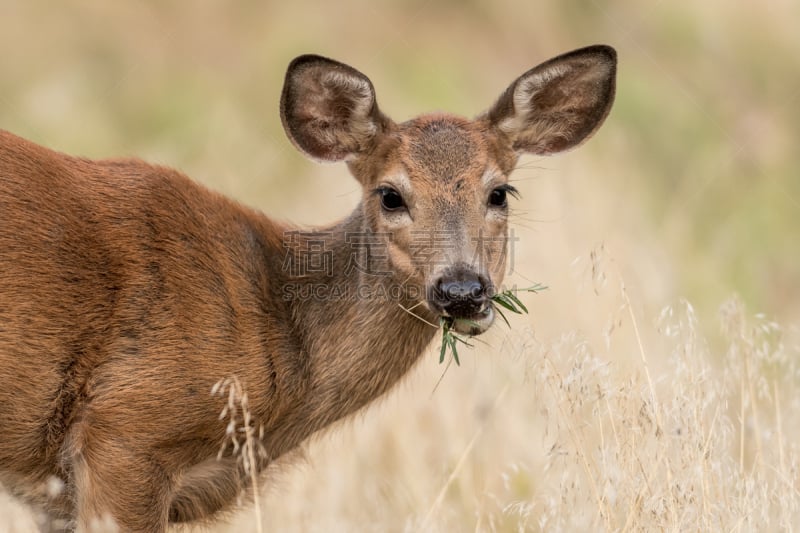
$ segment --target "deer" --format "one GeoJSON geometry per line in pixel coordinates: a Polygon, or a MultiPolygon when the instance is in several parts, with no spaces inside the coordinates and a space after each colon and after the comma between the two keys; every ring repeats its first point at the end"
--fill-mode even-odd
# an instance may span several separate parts
{"type": "Polygon", "coordinates": [[[280,100],[280,119],[290,142],[301,152],[317,162],[344,162],[363,192],[352,214],[330,225],[309,230],[276,220],[201,185],[175,170],[134,159],[91,160],[56,152],[0,130],[0,484],[46,517],[41,528],[89,531],[98,524],[111,523],[120,531],[164,532],[169,524],[213,519],[235,506],[248,478],[231,450],[219,453],[228,431],[220,416],[225,399],[212,393],[223,378],[235,377],[247,392],[249,414],[259,426],[257,472],[299,448],[309,437],[356,412],[391,389],[420,360],[447,319],[455,332],[470,336],[484,334],[496,317],[492,298],[504,280],[508,243],[509,199],[518,195],[508,179],[522,155],[546,156],[571,149],[589,138],[606,119],[615,97],[616,51],[607,45],[594,45],[559,55],[530,69],[512,82],[488,110],[471,119],[436,111],[397,124],[379,109],[372,81],[353,67],[318,55],[302,55],[289,63],[280,100]]]}

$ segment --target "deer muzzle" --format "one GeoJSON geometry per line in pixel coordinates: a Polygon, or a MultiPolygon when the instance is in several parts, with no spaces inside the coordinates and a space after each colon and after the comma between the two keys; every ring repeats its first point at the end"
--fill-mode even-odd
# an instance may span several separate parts
{"type": "Polygon", "coordinates": [[[449,317],[453,319],[452,328],[458,332],[469,335],[477,335],[485,332],[494,321],[494,312],[491,299],[494,289],[492,283],[487,277],[477,273],[470,269],[461,267],[446,271],[429,287],[427,296],[429,308],[443,317],[449,317]]]}

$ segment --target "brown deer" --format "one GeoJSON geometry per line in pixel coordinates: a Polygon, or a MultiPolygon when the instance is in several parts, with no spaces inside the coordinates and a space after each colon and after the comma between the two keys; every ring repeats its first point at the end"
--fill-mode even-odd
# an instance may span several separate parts
{"type": "Polygon", "coordinates": [[[50,524],[86,532],[98,521],[111,520],[123,531],[161,532],[168,524],[206,518],[234,504],[246,480],[241,462],[229,450],[218,458],[227,423],[219,419],[226,400],[209,392],[221,379],[236,377],[247,392],[249,413],[260,429],[258,470],[295,448],[308,437],[380,397],[416,363],[437,334],[439,320],[448,320],[455,331],[472,336],[484,332],[495,319],[491,297],[503,281],[510,197],[516,192],[507,179],[522,153],[546,155],[572,148],[588,138],[605,120],[614,99],[616,54],[609,46],[591,46],[562,55],[533,68],[514,81],[490,109],[473,120],[436,112],[396,124],[379,110],[371,80],[345,64],[314,55],[299,56],[288,67],[279,109],[288,138],[302,152],[318,161],[345,161],[363,190],[362,200],[346,219],[310,232],[285,225],[209,190],[176,171],[132,159],[90,160],[57,153],[2,131],[0,135],[0,482],[17,496],[42,510],[50,524]],[[56,479],[64,483],[61,491],[48,491],[56,479]]]}

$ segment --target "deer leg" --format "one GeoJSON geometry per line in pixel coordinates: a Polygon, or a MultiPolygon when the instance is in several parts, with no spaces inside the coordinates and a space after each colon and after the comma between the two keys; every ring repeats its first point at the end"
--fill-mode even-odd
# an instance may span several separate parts
{"type": "Polygon", "coordinates": [[[168,519],[170,483],[168,477],[144,454],[136,454],[119,443],[100,443],[95,441],[83,447],[73,460],[73,481],[76,499],[77,531],[81,533],[113,531],[160,533],[166,530],[168,519]]]}
{"type": "Polygon", "coordinates": [[[220,459],[212,458],[189,469],[181,475],[176,485],[175,492],[170,505],[169,520],[175,523],[206,519],[218,512],[234,505],[242,494],[244,485],[246,481],[234,458],[224,458],[220,459]]]}

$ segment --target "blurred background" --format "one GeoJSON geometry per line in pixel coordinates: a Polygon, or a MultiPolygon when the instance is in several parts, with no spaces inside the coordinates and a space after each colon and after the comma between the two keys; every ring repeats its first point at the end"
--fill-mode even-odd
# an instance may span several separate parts
{"type": "MultiPolygon", "coordinates": [[[[511,283],[542,282],[549,290],[524,297],[531,314],[497,326],[443,375],[434,350],[388,399],[308,445],[307,458],[292,467],[276,469],[259,502],[269,531],[392,530],[552,530],[536,516],[565,494],[551,463],[554,445],[531,377],[531,359],[541,355],[563,361],[586,349],[624,381],[651,371],[656,388],[668,395],[674,384],[658,319],[679,302],[688,301],[706,347],[705,364],[723,373],[727,346],[720,324],[720,306],[731,301],[751,315],[781,325],[781,344],[796,350],[800,317],[800,155],[796,143],[800,137],[800,3],[784,0],[758,2],[589,0],[534,2],[520,0],[294,1],[77,1],[5,0],[0,4],[0,127],[59,151],[95,158],[133,156],[179,169],[201,182],[275,217],[311,226],[349,214],[359,200],[359,188],[342,165],[318,165],[303,158],[284,137],[278,114],[278,101],[286,65],[298,54],[313,52],[348,63],[372,78],[382,110],[399,122],[433,109],[473,116],[483,110],[523,71],[562,52],[598,42],[614,46],[619,54],[617,102],[605,124],[591,140],[577,150],[551,158],[523,158],[512,180],[522,193],[512,218],[515,235],[511,283]]],[[[230,531],[257,530],[251,507],[230,518],[230,531]]],[[[5,527],[24,531],[24,516],[9,502],[5,527]]],[[[570,503],[594,530],[597,507],[570,503]]]]}

